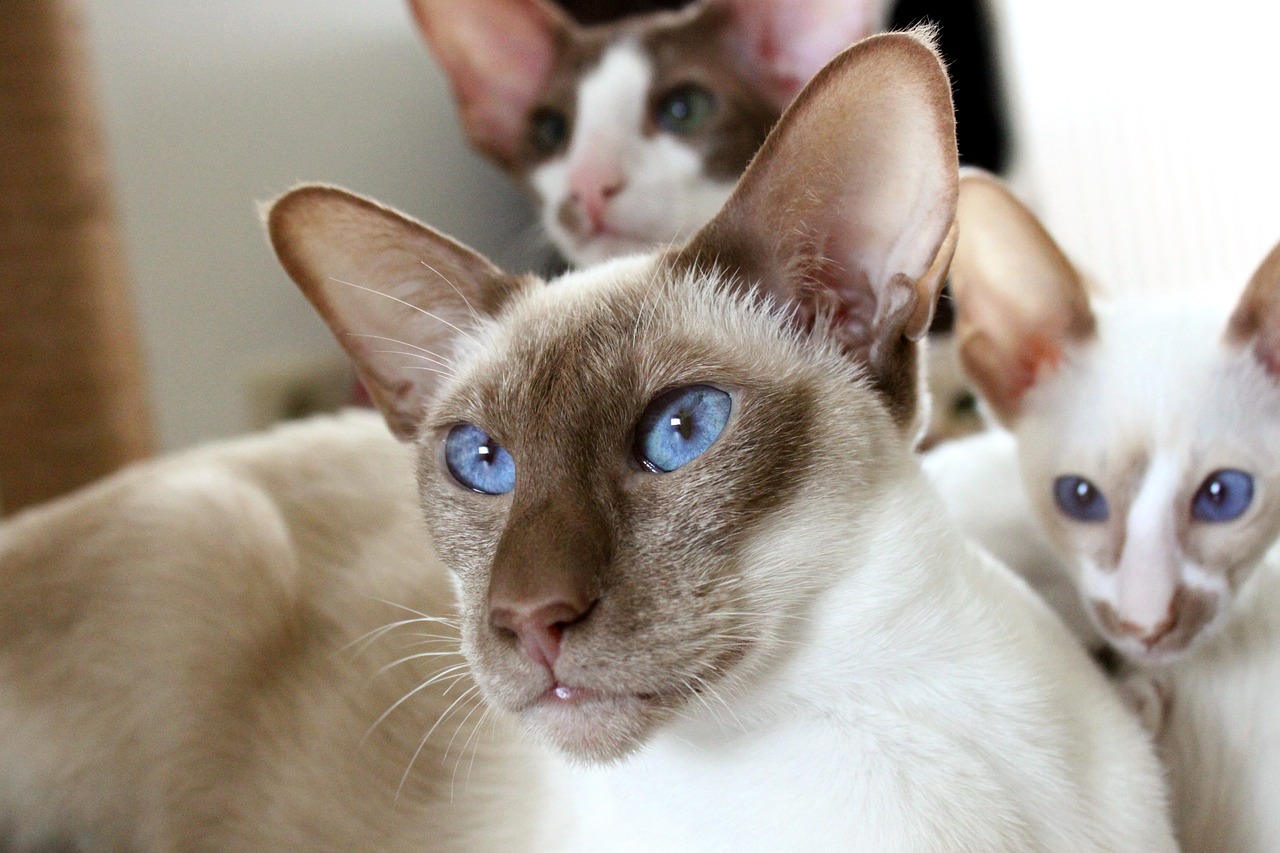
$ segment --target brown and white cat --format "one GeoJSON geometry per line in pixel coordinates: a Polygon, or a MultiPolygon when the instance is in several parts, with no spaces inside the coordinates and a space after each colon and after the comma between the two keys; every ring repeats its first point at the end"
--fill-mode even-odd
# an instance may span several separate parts
{"type": "Polygon", "coordinates": [[[581,26],[544,0],[412,0],[412,8],[426,41],[449,78],[470,143],[537,196],[544,229],[558,250],[574,265],[586,265],[685,239],[717,213],[780,113],[812,75],[843,48],[883,25],[885,0],[706,0],[680,11],[636,15],[608,25],[581,26]]]}
{"type": "Polygon", "coordinates": [[[420,496],[433,541],[460,586],[463,647],[488,702],[571,761],[555,771],[543,817],[554,850],[1172,851],[1159,772],[1144,735],[1058,621],[1022,584],[963,540],[925,482],[912,451],[921,419],[916,341],[925,334],[951,251],[957,170],[948,81],[937,56],[916,37],[900,34],[870,38],[838,57],[789,108],[722,211],[685,246],[568,274],[547,288],[539,278],[508,276],[466,248],[399,214],[333,187],[302,187],[279,199],[268,214],[271,237],[285,267],[347,348],[395,432],[416,444],[420,496]]]}
{"type": "Polygon", "coordinates": [[[1280,716],[1274,701],[1280,666],[1280,428],[1280,245],[1272,250],[1234,306],[1226,299],[1197,303],[1147,297],[1111,301],[1092,295],[1068,260],[1033,216],[997,181],[977,172],[962,178],[959,207],[962,233],[952,269],[962,359],[992,411],[1009,430],[954,443],[933,453],[925,464],[964,526],[1040,586],[1086,637],[1099,634],[1139,672],[1161,707],[1149,708],[1176,793],[1173,809],[1185,850],[1247,852],[1280,849],[1280,761],[1280,716]]]}

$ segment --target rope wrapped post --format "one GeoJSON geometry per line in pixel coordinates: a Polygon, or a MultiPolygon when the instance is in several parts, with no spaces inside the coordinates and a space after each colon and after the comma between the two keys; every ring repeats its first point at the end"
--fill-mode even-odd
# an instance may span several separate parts
{"type": "Polygon", "coordinates": [[[152,452],[152,427],[119,230],[112,201],[109,170],[80,19],[65,0],[8,0],[0,20],[0,503],[6,512],[56,496],[152,452]]]}

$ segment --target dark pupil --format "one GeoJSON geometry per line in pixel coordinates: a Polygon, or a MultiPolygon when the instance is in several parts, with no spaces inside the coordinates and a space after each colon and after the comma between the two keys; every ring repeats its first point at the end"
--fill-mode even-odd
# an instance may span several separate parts
{"type": "Polygon", "coordinates": [[[1226,489],[1223,483],[1219,480],[1215,479],[1208,484],[1207,495],[1210,501],[1216,505],[1220,505],[1225,500],[1226,494],[1226,489]]]}
{"type": "Polygon", "coordinates": [[[487,464],[492,464],[494,457],[492,440],[478,446],[477,451],[477,458],[487,464]]]}
{"type": "Polygon", "coordinates": [[[686,412],[678,412],[672,416],[669,422],[670,427],[684,439],[688,439],[692,436],[694,429],[694,419],[686,412]]]}
{"type": "Polygon", "coordinates": [[[1074,492],[1077,502],[1082,505],[1087,505],[1093,501],[1093,489],[1089,483],[1081,481],[1075,485],[1074,492]]]}
{"type": "Polygon", "coordinates": [[[955,412],[959,414],[967,413],[975,411],[977,407],[977,398],[972,392],[963,392],[956,397],[953,406],[955,412]]]}

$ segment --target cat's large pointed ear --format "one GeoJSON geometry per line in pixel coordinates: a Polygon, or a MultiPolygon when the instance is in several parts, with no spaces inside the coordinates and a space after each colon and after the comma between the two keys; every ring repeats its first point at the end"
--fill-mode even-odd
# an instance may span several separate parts
{"type": "Polygon", "coordinates": [[[996,178],[975,170],[966,170],[961,178],[958,216],[960,235],[951,270],[951,289],[956,309],[956,338],[963,368],[997,417],[1008,427],[1017,420],[1024,395],[1044,373],[1060,362],[1067,346],[1087,340],[1095,334],[1095,322],[1084,281],[1033,214],[1022,205],[996,178]]]}
{"type": "Polygon", "coordinates": [[[420,31],[449,79],[465,130],[474,146],[504,166],[510,166],[517,151],[529,111],[552,70],[559,40],[574,24],[551,3],[540,0],[411,0],[411,6],[420,31]]]}
{"type": "Polygon", "coordinates": [[[758,286],[809,328],[821,324],[884,392],[896,420],[906,429],[919,417],[916,341],[926,333],[953,247],[958,167],[949,84],[940,60],[928,42],[918,35],[898,33],[871,37],[841,54],[814,79],[781,118],[721,212],[674,257],[676,265],[725,268],[742,282],[758,286]]]}
{"type": "Polygon", "coordinates": [[[834,57],[855,42],[882,28],[887,20],[889,3],[885,0],[709,0],[710,4],[729,8],[732,15],[731,35],[746,72],[755,80],[761,91],[780,110],[786,107],[813,76],[834,57]]]}
{"type": "Polygon", "coordinates": [[[1251,345],[1256,357],[1272,376],[1280,380],[1280,242],[1270,252],[1254,273],[1229,321],[1226,332],[1228,342],[1244,346],[1251,345]]]}
{"type": "Polygon", "coordinates": [[[441,377],[449,374],[453,353],[483,317],[497,312],[521,281],[506,275],[481,256],[424,225],[376,203],[333,187],[309,184],[290,191],[271,204],[265,213],[269,238],[285,270],[319,312],[355,364],[361,378],[392,429],[402,440],[414,437],[441,377]]]}

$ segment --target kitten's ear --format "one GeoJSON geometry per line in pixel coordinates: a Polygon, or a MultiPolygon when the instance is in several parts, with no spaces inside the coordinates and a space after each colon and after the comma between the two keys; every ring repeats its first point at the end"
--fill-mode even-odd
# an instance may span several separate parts
{"type": "Polygon", "coordinates": [[[465,130],[474,146],[506,167],[511,167],[533,101],[545,83],[553,67],[558,41],[573,25],[569,18],[550,3],[539,0],[411,0],[411,7],[422,34],[449,79],[465,130]]]}
{"type": "Polygon", "coordinates": [[[1242,346],[1252,344],[1255,355],[1273,377],[1280,379],[1280,244],[1276,244],[1253,275],[1228,323],[1226,338],[1229,342],[1242,346]]]}
{"type": "Polygon", "coordinates": [[[283,267],[322,316],[353,361],[370,394],[397,436],[406,440],[413,438],[442,376],[448,376],[453,353],[482,316],[496,313],[520,281],[508,276],[479,255],[435,231],[388,208],[331,186],[309,185],[289,191],[264,210],[269,237],[283,267]]]}
{"type": "Polygon", "coordinates": [[[962,366],[998,418],[1008,427],[1016,421],[1024,396],[1044,370],[1052,369],[1061,359],[1067,346],[1093,337],[1095,322],[1082,278],[1036,218],[996,178],[976,170],[965,170],[961,178],[958,214],[960,235],[951,270],[951,288],[956,307],[956,336],[962,366]]]}
{"type": "Polygon", "coordinates": [[[732,16],[731,37],[747,72],[755,79],[760,89],[780,110],[786,107],[813,76],[842,50],[883,27],[886,22],[889,3],[882,0],[710,0],[710,4],[728,8],[732,16]]]}
{"type": "Polygon", "coordinates": [[[806,327],[822,326],[867,372],[884,393],[897,422],[906,429],[919,417],[916,341],[926,333],[953,248],[958,169],[949,83],[939,58],[926,40],[909,33],[874,36],[842,53],[813,80],[781,118],[721,212],[673,259],[677,267],[722,267],[775,299],[806,327]]]}

